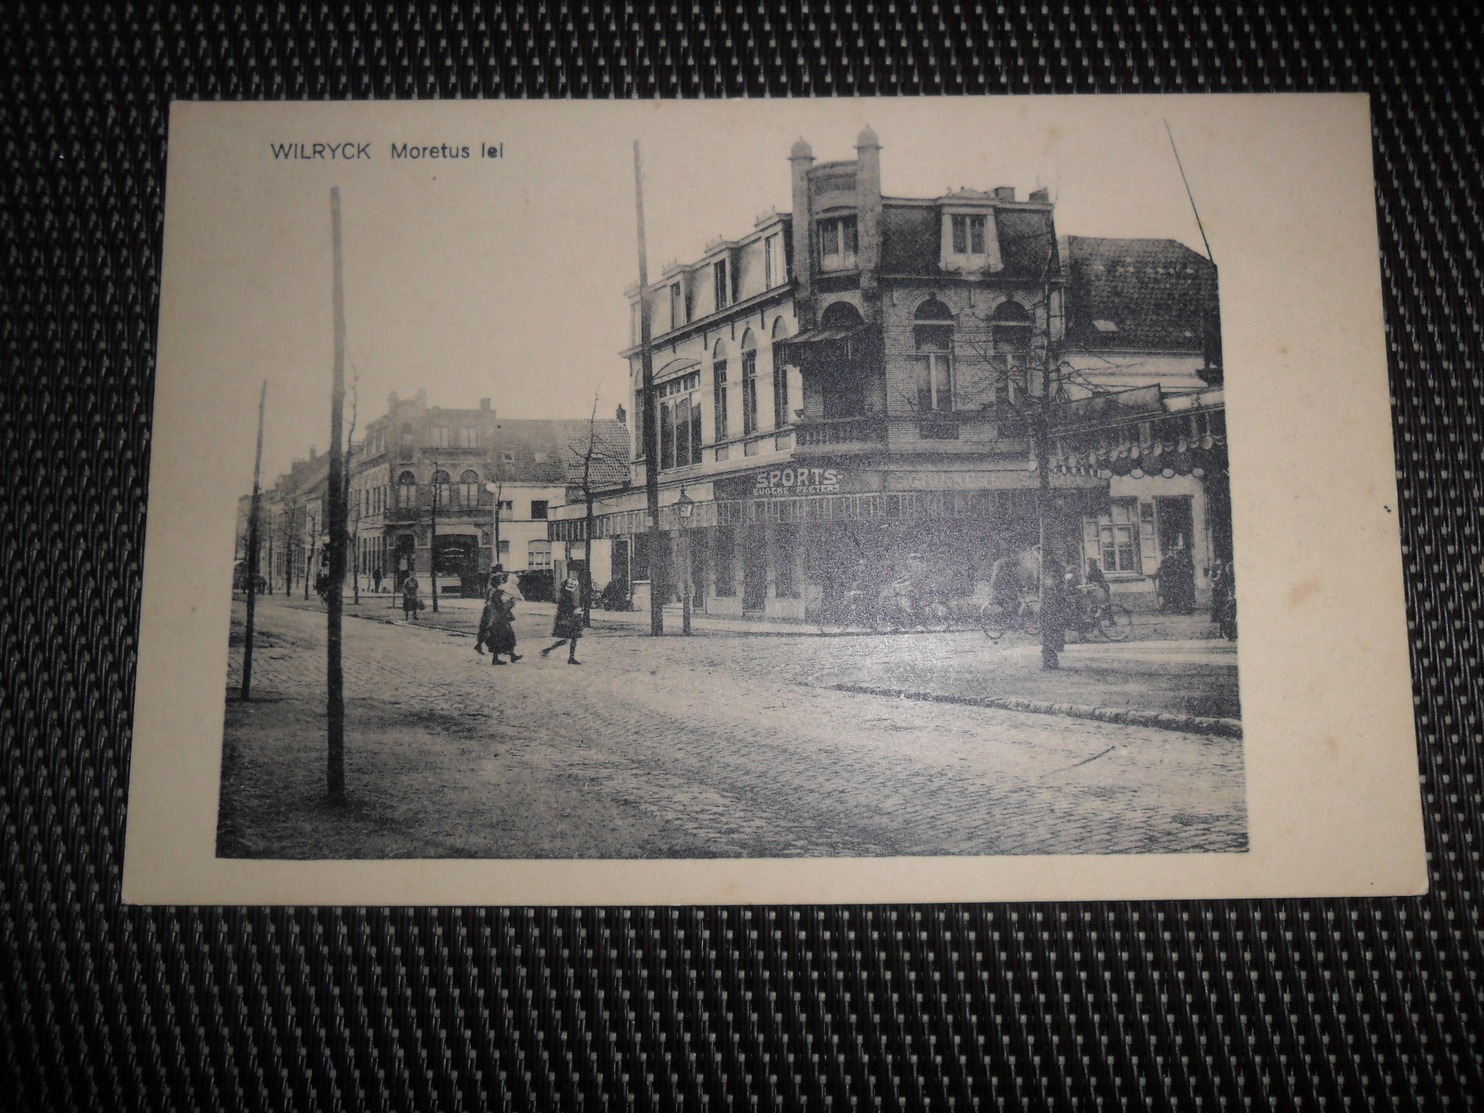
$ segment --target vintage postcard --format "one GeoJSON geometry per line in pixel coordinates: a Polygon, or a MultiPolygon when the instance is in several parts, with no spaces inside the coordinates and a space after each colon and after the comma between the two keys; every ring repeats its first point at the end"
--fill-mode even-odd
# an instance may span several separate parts
{"type": "Polygon", "coordinates": [[[124,896],[138,903],[575,904],[1029,900],[1415,893],[1426,889],[1366,101],[1357,95],[581,103],[175,104],[172,113],[146,562],[124,896]]]}

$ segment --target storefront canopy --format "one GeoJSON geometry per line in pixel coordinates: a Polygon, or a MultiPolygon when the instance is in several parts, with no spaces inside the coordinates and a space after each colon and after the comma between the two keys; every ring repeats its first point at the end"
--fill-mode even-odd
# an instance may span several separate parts
{"type": "Polygon", "coordinates": [[[776,345],[786,363],[797,363],[804,356],[825,349],[844,346],[848,354],[865,330],[865,325],[857,323],[852,325],[818,327],[779,341],[776,345]]]}

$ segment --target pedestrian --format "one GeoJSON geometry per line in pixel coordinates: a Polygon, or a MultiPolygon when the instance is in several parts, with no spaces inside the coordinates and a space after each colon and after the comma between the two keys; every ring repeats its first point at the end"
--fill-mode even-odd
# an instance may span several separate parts
{"type": "Polygon", "coordinates": [[[374,592],[380,594],[383,578],[383,572],[378,563],[374,568],[372,574],[374,586],[374,592]]]}
{"type": "Polygon", "coordinates": [[[1195,606],[1193,560],[1181,539],[1164,557],[1154,575],[1163,612],[1189,614],[1195,606]]]}
{"type": "Polygon", "coordinates": [[[409,573],[402,586],[402,602],[404,613],[404,620],[416,620],[416,616],[423,606],[419,596],[420,586],[415,574],[409,573]]]}
{"type": "Polygon", "coordinates": [[[557,600],[557,610],[552,632],[555,642],[541,650],[541,657],[546,658],[565,642],[569,644],[568,665],[581,665],[575,654],[579,638],[582,634],[582,620],[579,613],[580,591],[576,577],[568,577],[561,586],[557,600]]]}
{"type": "Polygon", "coordinates": [[[484,640],[492,655],[492,665],[503,665],[501,655],[508,655],[511,663],[515,663],[524,657],[516,653],[516,638],[513,625],[515,599],[505,586],[503,573],[492,579],[493,587],[491,594],[492,613],[489,628],[484,640]]]}
{"type": "Polygon", "coordinates": [[[486,577],[484,601],[474,649],[477,654],[485,654],[486,646],[491,640],[491,631],[497,608],[497,601],[499,586],[499,566],[486,577]]]}

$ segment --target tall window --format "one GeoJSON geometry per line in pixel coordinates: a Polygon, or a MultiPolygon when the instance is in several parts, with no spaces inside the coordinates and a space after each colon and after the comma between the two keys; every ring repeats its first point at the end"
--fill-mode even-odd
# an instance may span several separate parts
{"type": "Polygon", "coordinates": [[[433,478],[434,500],[435,507],[442,509],[448,506],[448,493],[450,482],[450,476],[448,472],[442,469],[435,471],[433,478]]]}
{"type": "Polygon", "coordinates": [[[660,466],[662,470],[689,465],[700,461],[701,432],[699,375],[698,371],[667,381],[656,388],[659,401],[660,466]]]}
{"type": "Polygon", "coordinates": [[[775,323],[772,336],[774,427],[779,430],[789,424],[789,407],[787,365],[782,358],[780,343],[786,335],[786,325],[780,317],[775,323]]]}
{"type": "Polygon", "coordinates": [[[853,269],[857,266],[858,238],[856,217],[850,216],[821,221],[818,226],[820,241],[820,267],[824,271],[853,269]]]}
{"type": "Polygon", "coordinates": [[[460,429],[460,445],[465,448],[476,448],[478,445],[478,428],[474,426],[465,426],[460,429]]]}
{"type": "Polygon", "coordinates": [[[411,423],[403,423],[400,430],[400,442],[403,447],[412,447],[415,442],[415,436],[413,427],[411,423]]]}
{"type": "Polygon", "coordinates": [[[1021,304],[1013,300],[1007,300],[996,307],[991,316],[991,336],[996,372],[996,400],[1002,429],[1022,430],[1026,424],[1030,390],[1030,354],[1032,323],[1029,313],[1021,304]]]}
{"type": "Polygon", "coordinates": [[[685,323],[685,302],[683,288],[681,282],[674,282],[670,288],[670,329],[676,329],[685,323]]]}
{"type": "Polygon", "coordinates": [[[741,369],[742,377],[743,435],[753,434],[758,428],[757,355],[756,340],[753,332],[750,328],[744,335],[742,346],[741,369]]]}
{"type": "Polygon", "coordinates": [[[914,340],[916,353],[918,409],[923,413],[953,411],[953,378],[952,374],[953,318],[947,306],[935,299],[929,299],[920,306],[915,315],[914,340]]]}
{"type": "Polygon", "coordinates": [[[952,252],[958,255],[983,255],[986,251],[986,238],[987,220],[986,215],[967,215],[960,214],[951,216],[952,238],[952,252]]]}
{"type": "Polygon", "coordinates": [[[433,429],[435,447],[447,447],[451,445],[451,428],[445,425],[437,425],[433,429]]]}
{"type": "Polygon", "coordinates": [[[774,233],[764,239],[764,289],[770,289],[782,283],[786,278],[782,248],[782,235],[774,233]]]}
{"type": "Polygon", "coordinates": [[[727,379],[728,373],[727,362],[722,344],[718,342],[713,352],[713,376],[714,434],[716,443],[720,443],[728,439],[727,379]]]}
{"type": "Polygon", "coordinates": [[[719,260],[713,266],[715,307],[718,311],[731,304],[728,264],[726,260],[719,260]]]}
{"type": "Polygon", "coordinates": [[[460,504],[467,509],[473,509],[478,505],[479,479],[477,472],[473,470],[464,470],[460,475],[459,494],[460,504]]]}
{"type": "Polygon", "coordinates": [[[417,487],[413,471],[402,471],[399,476],[398,481],[397,501],[399,506],[403,508],[415,508],[417,497],[417,487]]]}

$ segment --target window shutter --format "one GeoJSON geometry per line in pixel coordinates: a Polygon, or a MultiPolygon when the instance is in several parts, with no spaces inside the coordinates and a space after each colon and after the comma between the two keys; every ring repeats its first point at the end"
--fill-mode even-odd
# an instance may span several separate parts
{"type": "Polygon", "coordinates": [[[1140,502],[1139,508],[1140,516],[1140,534],[1141,570],[1147,575],[1151,575],[1160,563],[1156,539],[1155,508],[1151,502],[1140,502]]]}
{"type": "Polygon", "coordinates": [[[1082,562],[1081,567],[1085,573],[1088,559],[1098,559],[1101,567],[1101,556],[1099,542],[1099,521],[1095,518],[1083,518],[1082,562]]]}

